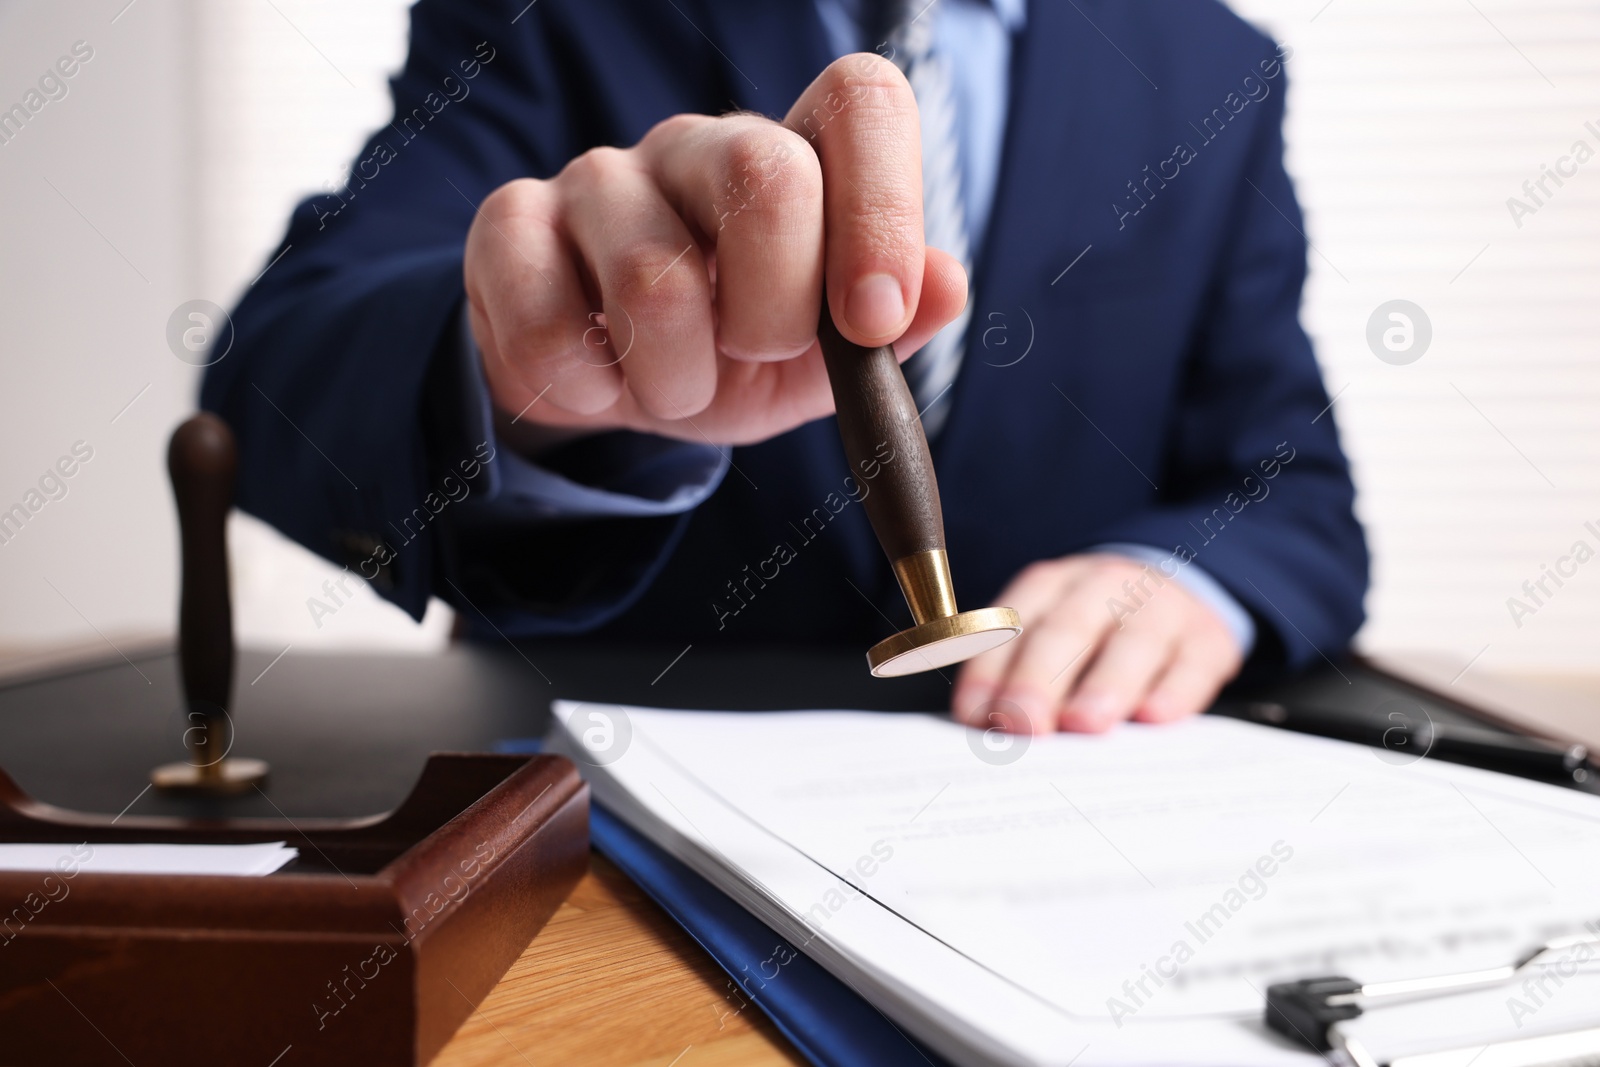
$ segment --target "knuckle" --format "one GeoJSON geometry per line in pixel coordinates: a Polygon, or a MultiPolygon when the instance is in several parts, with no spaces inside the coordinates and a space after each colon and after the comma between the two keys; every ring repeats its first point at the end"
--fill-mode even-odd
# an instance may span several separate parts
{"type": "Polygon", "coordinates": [[[1129,704],[1153,682],[1153,672],[1148,664],[1136,661],[1115,665],[1097,664],[1084,679],[1083,687],[1086,691],[1104,694],[1118,704],[1129,704]]]}
{"type": "Polygon", "coordinates": [[[496,188],[480,203],[479,210],[486,216],[497,221],[530,214],[543,200],[545,182],[531,178],[521,178],[506,183],[496,188]]]}
{"type": "Polygon", "coordinates": [[[545,314],[533,308],[514,315],[507,324],[505,340],[501,347],[502,357],[514,371],[527,371],[545,367],[559,360],[572,349],[572,333],[561,317],[545,314]]]}
{"type": "MultiPolygon", "coordinates": [[[[1100,620],[1087,618],[1082,610],[1077,610],[1073,608],[1058,608],[1046,612],[1032,621],[1030,627],[1036,641],[1046,641],[1053,655],[1064,651],[1070,655],[1079,648],[1090,643],[1094,636],[1100,620]],[[1064,648],[1069,644],[1073,645],[1071,649],[1064,648]]],[[[1086,653],[1079,666],[1087,662],[1088,657],[1086,653]]]]}
{"type": "Polygon", "coordinates": [[[823,196],[823,180],[819,159],[801,137],[773,123],[742,131],[726,141],[713,196],[719,217],[725,221],[745,214],[768,224],[806,212],[820,216],[823,196]]]}
{"type": "Polygon", "coordinates": [[[1114,554],[1107,553],[1095,556],[1093,563],[1095,578],[1113,584],[1118,584],[1140,574],[1143,568],[1140,564],[1126,557],[1114,554]]]}
{"type": "Polygon", "coordinates": [[[600,146],[586,151],[568,162],[558,176],[558,180],[575,191],[587,191],[598,185],[611,183],[624,169],[632,168],[632,159],[629,150],[608,146],[600,146]]]}
{"type": "Polygon", "coordinates": [[[641,142],[654,144],[665,141],[669,142],[696,134],[704,128],[707,123],[717,121],[708,116],[680,113],[661,120],[651,127],[641,142]]]}
{"type": "Polygon", "coordinates": [[[680,313],[698,294],[697,284],[690,271],[699,262],[693,251],[676,250],[652,244],[644,244],[618,252],[606,273],[606,298],[622,307],[634,319],[648,319],[680,313]]]}
{"type": "Polygon", "coordinates": [[[1055,583],[1062,576],[1063,562],[1056,560],[1041,560],[1028,564],[1018,575],[1015,581],[1019,585],[1043,585],[1055,583]]]}

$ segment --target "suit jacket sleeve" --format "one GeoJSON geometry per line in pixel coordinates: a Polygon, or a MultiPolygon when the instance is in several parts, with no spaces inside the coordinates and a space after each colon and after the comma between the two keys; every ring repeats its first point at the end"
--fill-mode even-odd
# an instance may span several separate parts
{"type": "Polygon", "coordinates": [[[1353,487],[1319,371],[1298,316],[1308,253],[1302,218],[1283,161],[1282,119],[1285,87],[1262,103],[1231,212],[1229,246],[1215,266],[1210,299],[1189,359],[1163,483],[1182,487],[1159,505],[1116,521],[1103,532],[1103,539],[1161,546],[1173,552],[1167,572],[1197,562],[1243,604],[1259,624],[1254,661],[1300,667],[1341,653],[1361,623],[1369,567],[1364,538],[1353,512],[1353,487]]]}
{"type": "MultiPolygon", "coordinates": [[[[345,183],[301,202],[272,264],[248,291],[233,316],[236,341],[203,382],[202,405],[227,419],[239,435],[241,458],[237,503],[325,557],[359,571],[384,595],[418,618],[432,593],[448,598],[470,618],[514,602],[523,632],[581,632],[626,609],[665,558],[687,515],[563,520],[521,494],[503,493],[505,460],[474,410],[472,388],[461,372],[458,318],[463,304],[462,248],[478,203],[497,186],[520,177],[548,177],[585,148],[573,131],[597,127],[584,110],[593,94],[563,82],[559,30],[539,7],[499,3],[423,0],[412,12],[411,48],[402,72],[393,79],[394,118],[363,147],[345,183]]],[[[588,481],[602,491],[628,492],[613,474],[640,456],[640,442],[613,439],[550,472],[557,480],[588,481]]]]}

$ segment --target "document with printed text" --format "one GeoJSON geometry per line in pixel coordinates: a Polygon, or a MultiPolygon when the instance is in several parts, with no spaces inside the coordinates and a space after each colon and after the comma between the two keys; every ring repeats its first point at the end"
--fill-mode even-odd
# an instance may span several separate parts
{"type": "MultiPolygon", "coordinates": [[[[1106,735],[1015,738],[982,733],[934,716],[853,712],[706,713],[558,702],[555,746],[578,758],[599,802],[712,882],[918,1037],[958,1064],[1264,1064],[1321,1062],[1262,1025],[1265,990],[1273,982],[1335,973],[1376,982],[1503,965],[1551,937],[1600,931],[1600,797],[1426,759],[1211,717],[1159,728],[1129,724],[1106,735]]],[[[1587,969],[1599,952],[1584,952],[1528,982],[1369,1014],[1355,1025],[1375,1049],[1464,1048],[1462,1066],[1487,1042],[1600,1024],[1600,977],[1587,969]]]]}

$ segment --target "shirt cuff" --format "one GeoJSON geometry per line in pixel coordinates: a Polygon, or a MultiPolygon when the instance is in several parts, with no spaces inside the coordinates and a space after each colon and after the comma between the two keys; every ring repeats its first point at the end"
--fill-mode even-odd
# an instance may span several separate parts
{"type": "Polygon", "coordinates": [[[577,520],[673,516],[692,510],[716,491],[732,462],[725,449],[625,430],[605,433],[567,447],[585,449],[584,481],[577,481],[518,455],[497,438],[481,354],[464,310],[459,316],[456,351],[462,401],[462,429],[473,441],[494,441],[495,447],[485,464],[486,482],[482,506],[516,519],[577,520]]]}
{"type": "Polygon", "coordinates": [[[1248,611],[1214,578],[1192,561],[1188,562],[1174,553],[1139,544],[1115,542],[1095,546],[1088,551],[1116,554],[1154,567],[1164,579],[1175,580],[1220,618],[1238,643],[1242,658],[1248,658],[1255,644],[1256,627],[1248,611]]]}

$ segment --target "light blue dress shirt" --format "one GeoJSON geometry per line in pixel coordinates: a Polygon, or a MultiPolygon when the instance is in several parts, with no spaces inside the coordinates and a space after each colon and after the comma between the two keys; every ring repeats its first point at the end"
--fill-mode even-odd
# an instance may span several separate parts
{"type": "MultiPolygon", "coordinates": [[[[730,467],[727,449],[636,433],[614,472],[596,485],[580,485],[500,447],[488,468],[485,504],[509,519],[571,520],[675,515],[696,507],[714,492],[730,467]]],[[[982,250],[998,182],[1008,106],[1013,36],[1026,26],[1026,0],[934,0],[920,17],[934,19],[935,45],[950,62],[961,146],[963,197],[972,249],[982,250]]],[[[1192,562],[1180,568],[1174,579],[1221,617],[1247,657],[1255,642],[1254,621],[1233,596],[1192,562]]],[[[461,318],[463,387],[469,401],[464,428],[474,441],[491,439],[495,431],[478,351],[463,314],[461,318]]],[[[814,0],[835,56],[875,48],[864,40],[863,17],[867,0],[814,0]]],[[[1118,554],[1158,569],[1172,554],[1151,546],[1116,543],[1097,546],[1093,551],[1118,554]]]]}

